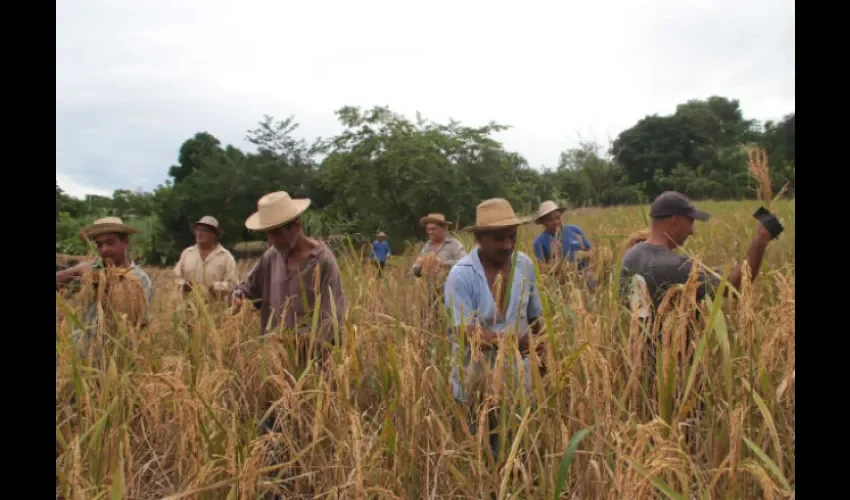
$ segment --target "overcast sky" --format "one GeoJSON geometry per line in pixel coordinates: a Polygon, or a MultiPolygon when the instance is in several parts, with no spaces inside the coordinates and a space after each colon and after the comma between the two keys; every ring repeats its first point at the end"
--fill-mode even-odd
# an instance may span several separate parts
{"type": "Polygon", "coordinates": [[[568,1],[429,0],[415,3],[396,0],[230,0],[60,0],[57,4],[56,175],[61,187],[73,195],[108,194],[119,188],[150,190],[164,181],[182,143],[197,132],[208,131],[225,143],[251,150],[243,137],[266,113],[281,119],[293,114],[301,126],[297,132],[309,140],[339,132],[334,111],[343,105],[384,105],[413,119],[416,111],[433,120],[457,119],[468,125],[482,125],[492,120],[514,127],[498,136],[508,149],[522,153],[534,167],[555,165],[560,151],[576,145],[580,137],[605,143],[649,113],[671,114],[678,103],[715,94],[740,100],[745,116],[761,120],[778,119],[795,110],[795,5],[793,0],[598,0],[568,1]]]}

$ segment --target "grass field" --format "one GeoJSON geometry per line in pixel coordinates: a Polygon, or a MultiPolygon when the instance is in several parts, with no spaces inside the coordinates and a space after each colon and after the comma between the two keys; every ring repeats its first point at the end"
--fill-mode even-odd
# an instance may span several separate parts
{"type": "MultiPolygon", "coordinates": [[[[782,201],[771,207],[783,220],[787,231],[769,247],[759,278],[738,296],[717,301],[698,327],[694,343],[687,346],[683,329],[692,306],[683,305],[665,333],[657,385],[646,384],[642,340],[617,302],[618,263],[628,234],[647,225],[641,207],[588,210],[564,218],[582,227],[599,250],[600,288],[592,295],[576,284],[543,280],[547,372],[534,380],[531,396],[509,385],[496,387],[472,418],[484,425],[486,408],[493,408],[506,441],[494,458],[484,437],[470,433],[467,413],[451,398],[447,336],[427,302],[423,284],[408,274],[414,255],[397,258],[383,280],[358,259],[338,254],[350,307],[344,345],[333,353],[326,367],[295,362],[290,339],[272,336],[260,341],[257,314],[249,310],[235,315],[206,308],[193,319],[193,334],[188,336],[176,312],[180,303],[168,270],[148,269],[156,289],[152,323],[144,332],[122,331],[131,348],[109,341],[99,359],[79,362],[70,344],[70,319],[57,312],[56,393],[57,495],[70,498],[265,498],[274,491],[282,498],[566,498],[597,499],[690,498],[790,498],[795,490],[794,419],[795,316],[794,201],[782,201]],[[259,433],[265,412],[277,414],[280,432],[259,433]],[[675,363],[678,352],[695,351],[693,363],[675,363]]],[[[755,202],[700,203],[714,218],[699,224],[685,249],[712,266],[728,266],[743,258],[755,227],[755,202]]],[[[521,233],[521,250],[528,252],[537,227],[528,225],[521,233]]],[[[239,263],[243,277],[252,263],[239,263]]]]}

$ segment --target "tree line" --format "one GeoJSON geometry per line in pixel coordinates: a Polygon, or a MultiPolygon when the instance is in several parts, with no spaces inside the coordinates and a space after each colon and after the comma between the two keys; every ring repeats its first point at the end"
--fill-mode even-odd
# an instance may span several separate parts
{"type": "Polygon", "coordinates": [[[151,192],[116,190],[111,197],[89,195],[80,200],[69,196],[56,184],[57,253],[79,254],[86,250],[77,236],[80,227],[101,216],[116,215],[134,223],[141,231],[133,243],[139,258],[150,263],[171,263],[193,240],[188,224],[206,214],[217,216],[225,232],[225,244],[259,239],[243,227],[244,219],[256,209],[256,200],[264,193],[284,189],[294,197],[310,197],[313,203],[304,220],[308,233],[325,237],[342,233],[352,235],[356,243],[369,241],[377,230],[387,231],[394,244],[419,236],[417,221],[425,213],[441,210],[448,218],[466,223],[474,220],[476,203],[491,197],[508,197],[517,211],[530,212],[543,200],[552,199],[571,206],[598,206],[644,203],[668,188],[683,192],[695,199],[742,199],[755,197],[743,145],[758,144],[768,152],[775,192],[788,183],[787,194],[793,196],[795,160],[795,117],[793,112],[780,121],[761,123],[744,117],[737,100],[717,96],[680,104],[672,115],[648,115],[623,132],[607,147],[588,141],[561,153],[555,167],[532,168],[519,152],[508,151],[493,135],[509,127],[493,122],[480,126],[467,126],[456,121],[440,124],[417,116],[412,120],[381,106],[368,109],[347,106],[335,111],[343,132],[331,138],[317,138],[311,143],[295,135],[298,124],[292,117],[281,120],[266,115],[245,137],[257,150],[250,153],[222,143],[210,133],[200,132],[182,143],[176,163],[168,169],[168,179],[151,192]]]}

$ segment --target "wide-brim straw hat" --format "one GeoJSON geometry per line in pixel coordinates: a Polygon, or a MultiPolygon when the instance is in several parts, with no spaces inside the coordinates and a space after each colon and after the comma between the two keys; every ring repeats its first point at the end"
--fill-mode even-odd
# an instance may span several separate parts
{"type": "Polygon", "coordinates": [[[492,230],[496,230],[525,224],[531,221],[533,217],[525,217],[521,218],[517,217],[511,205],[506,199],[500,198],[494,198],[482,202],[477,206],[476,213],[476,222],[474,226],[469,226],[462,229],[463,232],[482,232],[492,230]]]}
{"type": "Polygon", "coordinates": [[[431,213],[426,216],[421,218],[419,222],[422,226],[432,223],[440,225],[445,225],[447,226],[452,224],[451,222],[446,220],[444,215],[440,213],[431,213]]]}
{"type": "Polygon", "coordinates": [[[541,219],[547,215],[553,212],[558,211],[564,211],[564,207],[561,207],[553,201],[548,200],[541,203],[539,207],[537,216],[534,220],[534,222],[539,224],[541,219]]]}
{"type": "Polygon", "coordinates": [[[137,229],[123,223],[121,219],[117,217],[106,217],[97,220],[85,227],[80,232],[80,237],[83,241],[90,240],[98,236],[105,234],[114,233],[131,235],[139,232],[137,229]]]}
{"type": "Polygon", "coordinates": [[[193,228],[198,225],[203,225],[211,227],[216,231],[218,237],[221,237],[225,232],[220,228],[218,220],[214,217],[208,215],[203,217],[191,225],[193,228]]]}
{"type": "Polygon", "coordinates": [[[378,237],[382,236],[386,237],[388,235],[385,232],[381,231],[380,230],[377,234],[378,237]]]}
{"type": "Polygon", "coordinates": [[[286,191],[278,191],[263,196],[258,202],[258,211],[253,214],[246,219],[245,225],[249,230],[258,231],[267,231],[291,222],[299,216],[310,206],[311,199],[293,199],[286,191]]]}

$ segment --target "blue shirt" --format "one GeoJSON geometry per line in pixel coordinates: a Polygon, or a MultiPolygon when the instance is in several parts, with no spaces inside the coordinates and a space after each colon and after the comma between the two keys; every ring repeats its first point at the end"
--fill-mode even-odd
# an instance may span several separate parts
{"type": "MultiPolygon", "coordinates": [[[[575,262],[575,255],[577,251],[585,250],[586,251],[592,248],[591,244],[579,227],[575,225],[567,225],[562,228],[561,235],[561,257],[570,262],[575,262]]],[[[548,262],[553,258],[551,250],[552,244],[555,240],[555,235],[543,230],[535,239],[533,243],[533,247],[536,258],[542,262],[548,262]]]]}
{"type": "Polygon", "coordinates": [[[388,241],[383,241],[375,240],[372,245],[372,249],[370,257],[373,260],[377,260],[381,262],[385,262],[390,254],[390,249],[388,241]]]}
{"type": "MultiPolygon", "coordinates": [[[[518,252],[510,294],[510,300],[504,317],[497,317],[495,302],[476,248],[455,264],[448,275],[444,290],[445,305],[448,310],[450,321],[450,336],[454,360],[456,360],[461,346],[454,330],[461,325],[470,325],[475,318],[484,329],[499,333],[514,327],[519,335],[529,331],[529,321],[542,316],[542,307],[537,289],[536,278],[533,261],[524,253],[518,252]]],[[[453,360],[452,376],[452,387],[455,398],[462,402],[467,400],[470,379],[484,371],[484,361],[492,365],[496,358],[496,350],[482,351],[482,358],[471,364],[470,348],[468,342],[464,347],[463,378],[459,365],[453,360]]],[[[523,360],[523,380],[530,383],[530,369],[527,358],[523,360]]]]}

